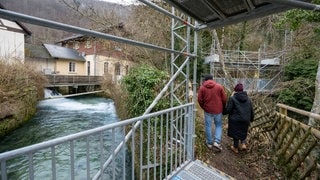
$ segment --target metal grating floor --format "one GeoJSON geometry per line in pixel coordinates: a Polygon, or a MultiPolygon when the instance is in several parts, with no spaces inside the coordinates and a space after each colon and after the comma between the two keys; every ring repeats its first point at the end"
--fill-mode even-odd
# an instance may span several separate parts
{"type": "Polygon", "coordinates": [[[206,164],[198,160],[195,160],[188,165],[176,175],[170,179],[173,180],[233,180],[236,179],[224,173],[223,172],[212,167],[207,166],[206,164]]]}

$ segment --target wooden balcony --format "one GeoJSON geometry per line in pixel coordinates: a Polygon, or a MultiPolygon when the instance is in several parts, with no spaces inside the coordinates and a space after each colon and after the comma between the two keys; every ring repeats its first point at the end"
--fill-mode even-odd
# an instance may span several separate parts
{"type": "Polygon", "coordinates": [[[79,86],[96,85],[101,85],[103,81],[103,77],[101,76],[79,76],[61,75],[46,75],[47,80],[48,78],[48,84],[45,86],[48,87],[69,86],[79,86]]]}

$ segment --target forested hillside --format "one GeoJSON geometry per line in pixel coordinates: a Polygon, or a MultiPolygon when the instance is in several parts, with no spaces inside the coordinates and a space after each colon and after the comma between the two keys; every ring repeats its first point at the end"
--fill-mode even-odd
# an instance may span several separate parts
{"type": "MultiPolygon", "coordinates": [[[[283,65],[288,67],[284,69],[283,74],[289,76],[282,79],[289,82],[287,82],[277,88],[274,94],[276,99],[280,102],[306,110],[310,110],[313,102],[315,85],[314,84],[319,54],[318,48],[319,37],[319,24],[320,18],[319,14],[298,10],[290,11],[223,27],[218,29],[205,29],[199,33],[198,70],[199,74],[208,72],[208,69],[203,68],[204,58],[212,53],[214,44],[217,40],[213,38],[213,31],[217,32],[218,39],[223,50],[261,51],[268,52],[286,51],[286,58],[283,65]],[[306,78],[306,73],[302,72],[312,72],[312,78],[306,78]],[[296,84],[301,85],[298,87],[292,87],[296,84]],[[310,87],[307,92],[305,87],[310,87]],[[305,79],[297,79],[298,76],[305,79]],[[293,65],[298,65],[299,69],[293,65]],[[295,93],[290,90],[294,89],[295,93]]],[[[164,47],[170,47],[170,18],[146,6],[123,6],[102,1],[92,0],[7,0],[0,0],[0,3],[7,9],[34,16],[68,24],[96,30],[105,29],[123,23],[125,28],[120,36],[135,40],[153,44],[164,47]]],[[[138,47],[114,43],[115,48],[121,47],[123,53],[128,54],[136,62],[141,62],[151,64],[160,69],[168,68],[168,62],[162,63],[168,58],[164,54],[138,47]]],[[[32,33],[31,39],[27,40],[34,44],[53,43],[72,34],[70,33],[24,23],[32,33]]],[[[171,11],[167,4],[160,2],[158,5],[171,11]]],[[[113,31],[114,35],[120,35],[113,31]]],[[[319,4],[319,0],[314,2],[319,4]]]]}
{"type": "MultiPolygon", "coordinates": [[[[61,0],[15,0],[14,2],[11,0],[0,0],[0,2],[6,9],[33,16],[68,24],[90,29],[94,29],[99,27],[96,22],[93,21],[94,17],[90,19],[89,13],[91,13],[91,17],[94,15],[98,14],[101,16],[108,13],[112,13],[119,18],[118,21],[124,21],[129,13],[130,7],[126,6],[122,6],[117,4],[109,3],[102,1],[91,0],[85,1],[61,0]],[[76,4],[78,9],[78,10],[82,10],[81,14],[67,5],[76,4]]],[[[28,29],[32,32],[31,43],[51,43],[62,38],[66,37],[69,33],[39,26],[23,23],[28,29]]]]}

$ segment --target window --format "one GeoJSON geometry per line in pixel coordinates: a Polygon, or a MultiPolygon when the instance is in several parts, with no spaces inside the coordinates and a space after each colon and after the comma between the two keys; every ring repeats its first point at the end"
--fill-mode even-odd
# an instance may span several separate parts
{"type": "Polygon", "coordinates": [[[104,72],[105,74],[108,73],[108,62],[104,62],[104,72]]]}
{"type": "Polygon", "coordinates": [[[75,62],[69,62],[69,72],[75,72],[75,64],[76,66],[75,62]]]}
{"type": "Polygon", "coordinates": [[[80,45],[78,41],[74,42],[74,49],[79,49],[80,45]]]}
{"type": "Polygon", "coordinates": [[[88,48],[91,48],[92,46],[92,44],[90,40],[87,40],[86,42],[86,46],[84,47],[88,48]]]}
{"type": "Polygon", "coordinates": [[[118,61],[115,65],[115,75],[120,75],[120,64],[118,61]]]}
{"type": "Polygon", "coordinates": [[[106,49],[110,49],[110,42],[105,42],[104,45],[106,49]]]}
{"type": "Polygon", "coordinates": [[[91,64],[90,66],[90,61],[88,61],[87,64],[87,73],[90,77],[90,68],[91,64]]]}
{"type": "Polygon", "coordinates": [[[127,65],[125,66],[126,76],[128,74],[129,70],[129,66],[127,65]]]}

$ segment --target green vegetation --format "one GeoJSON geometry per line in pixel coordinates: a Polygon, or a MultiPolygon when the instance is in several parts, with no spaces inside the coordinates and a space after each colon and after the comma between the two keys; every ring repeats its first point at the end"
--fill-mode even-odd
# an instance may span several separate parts
{"type": "Polygon", "coordinates": [[[275,95],[277,102],[289,105],[303,110],[310,111],[312,107],[315,94],[314,92],[315,88],[315,81],[317,70],[318,62],[314,59],[310,59],[302,60],[298,59],[285,66],[285,70],[284,77],[285,81],[282,83],[279,91],[276,91],[275,95]]]}
{"type": "Polygon", "coordinates": [[[309,58],[311,59],[296,59],[286,66],[285,67],[285,71],[284,73],[285,77],[285,81],[289,81],[297,79],[301,77],[308,79],[313,82],[316,80],[317,68],[318,64],[318,60],[313,58],[309,58]]]}
{"type": "MultiPolygon", "coordinates": [[[[276,25],[281,26],[285,24],[288,25],[291,29],[296,30],[302,26],[304,22],[320,22],[320,14],[316,12],[308,10],[294,9],[295,10],[290,10],[285,13],[284,16],[276,25]]],[[[312,3],[316,4],[320,4],[320,0],[313,0],[312,3]]],[[[319,27],[314,30],[319,30],[319,27]]]]}
{"type": "MultiPolygon", "coordinates": [[[[284,74],[284,81],[278,89],[275,94],[277,101],[294,107],[308,111],[312,109],[314,99],[317,94],[315,94],[315,85],[320,54],[319,53],[318,48],[320,37],[320,32],[318,24],[320,21],[320,14],[312,11],[297,9],[296,9],[285,12],[282,17],[275,25],[279,28],[284,28],[293,30],[296,33],[294,47],[289,62],[285,65],[284,74]]],[[[319,4],[320,0],[316,0],[312,3],[319,4]]]]}
{"type": "Polygon", "coordinates": [[[30,119],[31,116],[35,113],[38,100],[43,97],[43,91],[44,85],[46,81],[43,75],[39,73],[34,72],[32,68],[28,67],[24,64],[19,63],[9,64],[4,62],[0,60],[0,125],[0,137],[4,136],[11,131],[17,128],[30,119]]]}
{"type": "MultiPolygon", "coordinates": [[[[120,119],[127,119],[133,117],[141,116],[150,105],[163,87],[166,82],[168,75],[166,72],[159,70],[154,67],[146,65],[140,66],[138,65],[130,69],[129,74],[122,78],[120,86],[113,83],[113,85],[111,79],[107,80],[103,86],[103,88],[109,93],[107,93],[114,101],[116,105],[117,109],[117,113],[120,119]]],[[[157,137],[159,137],[156,142],[160,142],[162,138],[158,136],[161,130],[159,128],[163,128],[168,125],[164,122],[162,127],[157,123],[160,123],[159,119],[153,118],[148,121],[145,121],[141,126],[146,129],[142,132],[144,132],[143,137],[147,137],[147,132],[152,137],[158,134],[157,137]],[[153,127],[159,127],[155,129],[151,128],[148,132],[147,128],[151,125],[153,127]]],[[[169,107],[170,100],[164,96],[157,104],[153,109],[153,111],[161,110],[169,107]]],[[[143,146],[143,160],[146,161],[147,153],[148,151],[147,146],[143,146]]],[[[135,141],[138,142],[141,134],[139,133],[140,129],[137,129],[136,132],[135,141]]],[[[135,158],[140,157],[140,154],[136,152],[130,152],[135,154],[135,158]]],[[[140,149],[140,143],[135,143],[136,149],[140,149]]],[[[149,160],[153,162],[155,157],[151,156],[149,160]]],[[[135,164],[137,170],[141,164],[135,164]]],[[[158,166],[157,173],[161,172],[160,171],[158,166]]],[[[147,176],[144,172],[141,176],[147,176]]],[[[150,142],[151,145],[155,142],[150,142]]]]}
{"type": "MultiPolygon", "coordinates": [[[[125,91],[127,95],[127,99],[126,103],[128,108],[129,117],[134,117],[142,115],[152,102],[163,87],[168,74],[153,67],[144,65],[145,66],[137,66],[133,68],[129,71],[129,74],[122,79],[122,86],[125,91]]],[[[153,110],[154,111],[164,109],[169,107],[169,101],[161,100],[160,101],[153,110]]]]}
{"type": "MultiPolygon", "coordinates": [[[[110,75],[105,75],[105,80],[101,88],[106,92],[106,96],[112,98],[117,108],[117,113],[120,119],[126,119],[138,116],[143,114],[163,87],[166,82],[168,75],[166,72],[159,70],[154,67],[146,65],[140,66],[138,65],[130,69],[129,74],[122,78],[120,85],[113,83],[110,75]]],[[[161,110],[169,107],[169,100],[163,97],[157,104],[153,111],[161,110]]]]}

